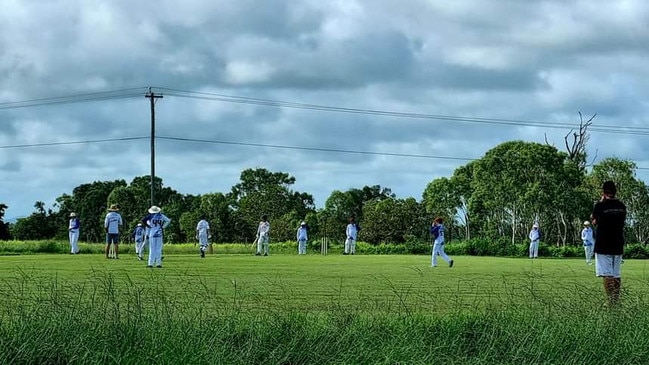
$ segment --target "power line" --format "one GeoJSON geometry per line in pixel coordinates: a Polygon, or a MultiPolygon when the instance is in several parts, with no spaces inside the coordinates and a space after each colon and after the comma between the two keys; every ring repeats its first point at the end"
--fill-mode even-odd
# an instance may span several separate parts
{"type": "Polygon", "coordinates": [[[133,97],[143,95],[146,89],[142,87],[136,87],[134,88],[129,88],[87,93],[73,94],[53,97],[39,98],[19,101],[5,102],[0,102],[0,109],[10,109],[50,105],[83,102],[108,100],[133,97]]]}
{"type": "Polygon", "coordinates": [[[399,153],[383,152],[369,151],[349,150],[343,149],[325,148],[298,146],[281,145],[254,143],[238,142],[230,141],[208,140],[187,138],[175,137],[157,136],[158,139],[177,141],[202,143],[231,145],[270,148],[296,150],[313,151],[319,152],[336,153],[356,154],[365,155],[385,156],[417,158],[438,159],[452,160],[471,161],[476,160],[473,158],[445,156],[399,153]]]}
{"type": "MultiPolygon", "coordinates": [[[[292,102],[229,95],[158,87],[157,89],[169,91],[166,95],[193,99],[217,101],[223,102],[298,109],[348,113],[394,117],[443,120],[494,125],[523,126],[558,129],[577,129],[580,125],[567,123],[550,122],[497,118],[470,117],[393,111],[358,108],[351,108],[292,102]]],[[[643,127],[621,126],[596,126],[590,125],[589,130],[597,132],[639,135],[649,135],[649,128],[643,127]]]]}
{"type": "Polygon", "coordinates": [[[81,144],[104,143],[110,142],[129,141],[147,139],[150,137],[124,137],[122,138],[103,139],[93,140],[72,141],[60,142],[36,143],[28,144],[10,145],[0,146],[0,149],[30,148],[35,147],[57,146],[76,145],[81,144]]]}

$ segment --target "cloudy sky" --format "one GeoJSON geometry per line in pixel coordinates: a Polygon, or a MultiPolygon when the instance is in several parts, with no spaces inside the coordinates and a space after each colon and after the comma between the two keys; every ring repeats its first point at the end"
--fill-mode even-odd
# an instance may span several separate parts
{"type": "MultiPolygon", "coordinates": [[[[156,103],[157,136],[190,140],[159,139],[156,144],[156,173],[171,187],[187,195],[229,190],[238,181],[241,170],[258,167],[287,172],[296,177],[295,189],[313,194],[320,208],[332,191],[377,184],[391,188],[400,197],[420,197],[427,183],[436,177],[451,176],[454,169],[504,141],[517,139],[544,143],[545,138],[563,150],[563,136],[579,121],[578,110],[587,116],[597,113],[588,151],[599,160],[612,156],[633,160],[641,167],[649,168],[648,142],[649,114],[649,3],[643,0],[570,1],[322,0],[196,0],[147,2],[126,0],[3,0],[0,16],[0,200],[8,205],[7,218],[30,215],[35,201],[43,200],[50,208],[57,197],[79,185],[99,180],[126,179],[149,174],[150,105],[144,95],[148,86],[165,96],[156,103]],[[307,149],[374,152],[378,154],[358,154],[307,149]],[[470,121],[451,120],[435,116],[463,117],[470,121]],[[496,124],[486,123],[481,118],[495,119],[496,124]],[[45,143],[64,143],[60,145],[34,146],[45,143]],[[66,142],[109,141],[72,144],[66,142]]],[[[637,176],[648,182],[649,170],[640,169],[637,176]]]]}

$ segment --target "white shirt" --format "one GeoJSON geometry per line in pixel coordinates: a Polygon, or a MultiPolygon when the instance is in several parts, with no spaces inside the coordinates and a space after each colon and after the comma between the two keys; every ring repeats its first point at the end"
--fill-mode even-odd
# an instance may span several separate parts
{"type": "Polygon", "coordinates": [[[297,233],[297,240],[300,241],[307,241],[307,228],[302,226],[298,228],[297,233]]]}
{"type": "Polygon", "coordinates": [[[208,231],[210,228],[208,222],[205,220],[200,220],[197,225],[196,230],[197,230],[199,235],[202,236],[206,236],[208,235],[208,231]]]}
{"type": "Polygon", "coordinates": [[[589,246],[593,245],[594,241],[593,236],[593,232],[591,227],[586,227],[582,230],[581,234],[581,238],[584,244],[584,246],[589,246]]]}
{"type": "Polygon", "coordinates": [[[529,239],[534,242],[534,241],[538,241],[540,238],[540,234],[537,227],[537,229],[532,229],[529,234],[529,239]]]}
{"type": "Polygon", "coordinates": [[[104,225],[107,229],[107,233],[112,234],[118,234],[119,232],[119,228],[123,223],[122,218],[120,214],[116,212],[110,212],[106,215],[104,225]]]}
{"type": "Polygon", "coordinates": [[[157,237],[161,237],[164,229],[169,225],[171,220],[162,213],[151,214],[148,218],[147,223],[150,228],[149,231],[149,238],[157,237]]]}
{"type": "Polygon", "coordinates": [[[356,225],[355,223],[351,223],[347,225],[346,232],[347,237],[352,239],[355,240],[357,239],[357,230],[356,225]]]}
{"type": "Polygon", "coordinates": [[[270,227],[270,223],[267,221],[263,221],[259,223],[259,224],[257,232],[257,237],[268,237],[269,235],[270,227]]]}

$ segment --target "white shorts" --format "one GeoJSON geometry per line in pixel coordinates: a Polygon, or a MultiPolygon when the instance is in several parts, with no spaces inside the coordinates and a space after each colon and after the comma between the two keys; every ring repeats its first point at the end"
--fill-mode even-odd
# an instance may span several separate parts
{"type": "Polygon", "coordinates": [[[596,252],[595,256],[596,276],[601,277],[610,277],[621,278],[620,269],[622,259],[622,255],[613,255],[597,254],[596,252]]]}

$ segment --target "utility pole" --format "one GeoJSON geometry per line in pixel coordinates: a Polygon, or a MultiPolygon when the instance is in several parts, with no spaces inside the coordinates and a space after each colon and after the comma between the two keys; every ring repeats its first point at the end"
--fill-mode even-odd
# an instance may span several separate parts
{"type": "Polygon", "coordinates": [[[149,86],[149,91],[145,95],[145,97],[150,99],[151,121],[151,129],[150,146],[151,160],[150,183],[150,192],[151,206],[155,205],[154,202],[154,191],[155,169],[155,100],[163,97],[163,95],[155,94],[149,86]]]}

